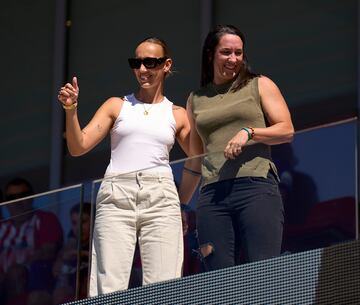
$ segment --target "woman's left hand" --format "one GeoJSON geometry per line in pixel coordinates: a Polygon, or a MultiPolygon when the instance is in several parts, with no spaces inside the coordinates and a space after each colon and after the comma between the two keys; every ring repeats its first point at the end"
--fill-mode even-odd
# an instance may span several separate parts
{"type": "Polygon", "coordinates": [[[228,143],[224,151],[224,155],[226,159],[230,159],[232,160],[236,158],[241,153],[242,149],[243,146],[247,143],[248,139],[248,133],[244,130],[240,130],[228,143]]]}

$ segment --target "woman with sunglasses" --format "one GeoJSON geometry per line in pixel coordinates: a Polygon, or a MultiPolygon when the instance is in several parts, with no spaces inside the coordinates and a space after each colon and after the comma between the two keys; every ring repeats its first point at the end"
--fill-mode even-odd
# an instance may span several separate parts
{"type": "Polygon", "coordinates": [[[157,38],[146,38],[136,47],[135,57],[127,60],[139,84],[138,92],[121,97],[113,97],[105,101],[85,128],[80,128],[77,113],[79,87],[76,78],[61,88],[58,97],[66,112],[66,134],[68,149],[73,156],[79,156],[86,153],[96,145],[110,132],[111,138],[111,158],[97,196],[96,215],[93,238],[91,273],[89,295],[93,296],[120,290],[127,289],[137,240],[140,248],[143,272],[143,285],[180,277],[183,260],[183,246],[180,204],[171,169],[169,165],[169,153],[176,138],[184,151],[188,151],[189,122],[184,108],[173,105],[163,94],[165,77],[171,72],[172,61],[165,42],[157,38]]]}
{"type": "MultiPolygon", "coordinates": [[[[187,109],[191,124],[190,143],[190,155],[198,155],[205,153],[201,166],[190,168],[193,172],[202,170],[202,185],[197,205],[197,227],[200,250],[206,270],[213,270],[233,266],[241,261],[252,262],[280,255],[283,225],[283,206],[278,186],[278,178],[275,166],[271,158],[270,146],[291,141],[294,131],[289,110],[280,91],[273,81],[265,76],[252,73],[248,65],[244,47],[244,36],[236,27],[229,25],[220,25],[208,34],[203,47],[202,60],[201,88],[193,92],[188,99],[187,109]]],[[[190,174],[184,171],[183,175],[190,178],[190,174]]]]}

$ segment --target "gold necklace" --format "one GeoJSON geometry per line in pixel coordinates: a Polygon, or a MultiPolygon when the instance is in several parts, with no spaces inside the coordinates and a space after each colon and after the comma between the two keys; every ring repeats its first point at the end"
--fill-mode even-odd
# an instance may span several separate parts
{"type": "Polygon", "coordinates": [[[149,108],[147,109],[146,110],[145,103],[142,103],[142,105],[144,109],[144,110],[143,114],[147,116],[148,115],[150,110],[153,106],[155,104],[151,104],[149,108]]]}
{"type": "Polygon", "coordinates": [[[226,92],[225,93],[221,93],[216,89],[216,85],[215,84],[211,84],[211,87],[214,91],[219,97],[220,99],[224,99],[222,98],[227,95],[231,90],[232,89],[232,85],[230,85],[230,86],[226,92]]]}

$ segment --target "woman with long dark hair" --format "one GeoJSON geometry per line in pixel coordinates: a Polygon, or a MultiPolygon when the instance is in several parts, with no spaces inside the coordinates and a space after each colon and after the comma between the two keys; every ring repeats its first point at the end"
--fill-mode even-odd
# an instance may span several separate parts
{"type": "MultiPolygon", "coordinates": [[[[247,263],[280,255],[283,226],[283,205],[278,187],[278,179],[276,167],[271,158],[270,146],[291,141],[294,131],[289,110],[283,97],[275,83],[268,77],[251,72],[245,52],[245,36],[233,25],[219,25],[207,35],[203,48],[202,59],[201,88],[191,93],[187,105],[188,116],[191,124],[190,141],[190,154],[194,156],[204,154],[201,166],[202,183],[197,208],[197,228],[201,255],[207,269],[212,270],[232,266],[239,262],[240,256],[247,263]]],[[[193,166],[184,171],[185,178],[190,175],[194,176],[201,169],[193,166]]],[[[183,198],[190,197],[182,194],[183,198]]]]}

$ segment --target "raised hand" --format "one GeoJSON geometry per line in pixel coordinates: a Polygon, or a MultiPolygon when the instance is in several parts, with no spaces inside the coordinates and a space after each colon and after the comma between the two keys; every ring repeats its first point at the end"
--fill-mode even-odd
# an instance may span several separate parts
{"type": "Polygon", "coordinates": [[[77,102],[79,94],[79,88],[76,77],[73,77],[72,82],[72,84],[68,83],[65,84],[65,86],[61,87],[59,91],[58,98],[59,101],[65,106],[69,106],[73,105],[77,102]]]}

